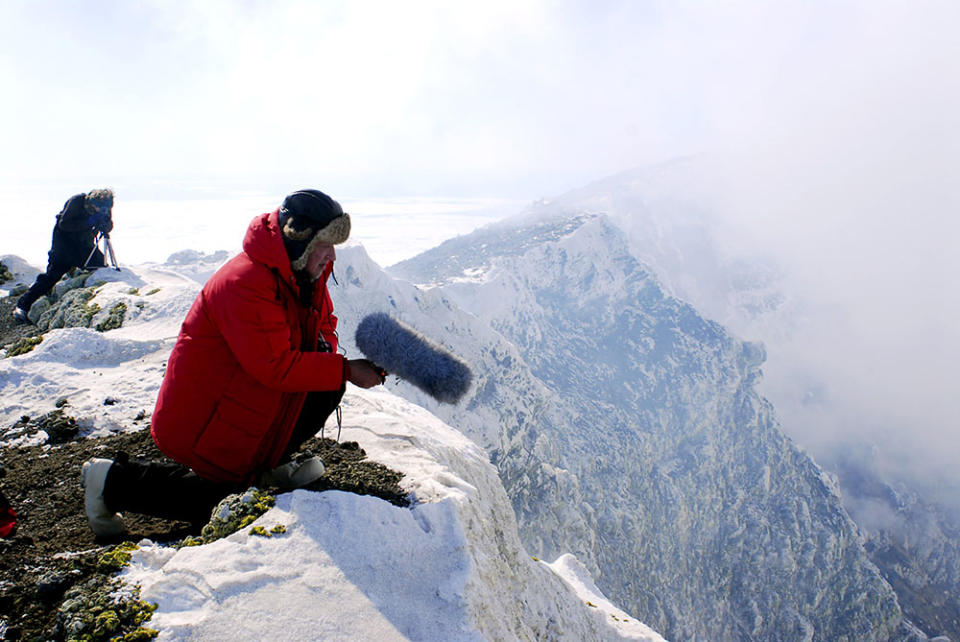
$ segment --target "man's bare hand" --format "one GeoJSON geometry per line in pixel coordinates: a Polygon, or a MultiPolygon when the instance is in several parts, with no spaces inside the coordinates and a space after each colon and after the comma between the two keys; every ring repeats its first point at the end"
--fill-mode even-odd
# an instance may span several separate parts
{"type": "Polygon", "coordinates": [[[354,360],[349,360],[350,373],[348,380],[353,384],[362,388],[369,388],[384,383],[386,374],[382,369],[366,359],[356,359],[354,360]]]}

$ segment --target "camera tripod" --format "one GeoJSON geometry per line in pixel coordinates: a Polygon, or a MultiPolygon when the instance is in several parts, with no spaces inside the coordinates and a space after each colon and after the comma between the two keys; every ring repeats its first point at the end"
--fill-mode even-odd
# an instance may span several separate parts
{"type": "Polygon", "coordinates": [[[88,256],[83,266],[83,269],[87,269],[90,260],[99,248],[100,241],[102,238],[105,242],[104,251],[103,253],[110,266],[117,271],[120,271],[110,239],[109,234],[103,233],[101,231],[95,239],[94,247],[88,256]]]}

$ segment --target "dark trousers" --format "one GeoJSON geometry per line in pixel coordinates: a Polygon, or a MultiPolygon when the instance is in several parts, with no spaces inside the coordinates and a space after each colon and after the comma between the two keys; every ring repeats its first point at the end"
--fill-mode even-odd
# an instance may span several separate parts
{"type": "MultiPolygon", "coordinates": [[[[49,254],[47,267],[45,272],[38,275],[33,285],[18,299],[17,306],[27,312],[36,300],[50,292],[56,283],[69,271],[75,267],[84,267],[82,262],[86,259],[86,255],[78,260],[77,256],[68,256],[64,253],[51,250],[49,254]]],[[[105,258],[100,249],[95,249],[87,265],[94,267],[105,267],[105,258]]]]}
{"type": "MultiPolygon", "coordinates": [[[[245,490],[248,485],[215,482],[202,478],[185,466],[177,464],[118,457],[105,479],[104,500],[110,509],[118,512],[127,511],[164,518],[188,521],[196,525],[204,525],[209,519],[213,508],[227,495],[245,490]]],[[[289,458],[310,438],[322,428],[326,419],[337,409],[343,394],[342,390],[331,392],[309,392],[284,454],[284,459],[289,458]]]]}

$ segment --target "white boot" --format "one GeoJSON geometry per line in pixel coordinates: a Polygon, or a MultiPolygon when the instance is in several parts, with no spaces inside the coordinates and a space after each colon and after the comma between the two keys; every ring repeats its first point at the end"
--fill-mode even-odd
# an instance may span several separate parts
{"type": "Polygon", "coordinates": [[[29,323],[28,312],[20,307],[16,307],[12,312],[12,316],[16,324],[20,325],[29,323]]]}
{"type": "Polygon", "coordinates": [[[98,536],[108,537],[118,535],[125,532],[122,516],[109,510],[105,503],[103,495],[107,474],[113,464],[111,460],[95,458],[84,463],[81,472],[81,484],[85,491],[85,509],[90,529],[98,536]]]}
{"type": "Polygon", "coordinates": [[[260,486],[267,487],[274,487],[284,489],[293,489],[306,486],[322,476],[325,472],[325,467],[320,457],[315,456],[299,461],[290,461],[262,474],[258,481],[260,486]]]}

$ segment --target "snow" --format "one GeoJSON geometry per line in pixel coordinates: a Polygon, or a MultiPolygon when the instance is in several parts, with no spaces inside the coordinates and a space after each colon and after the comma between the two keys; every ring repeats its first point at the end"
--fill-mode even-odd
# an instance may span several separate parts
{"type": "MultiPolygon", "coordinates": [[[[534,559],[520,545],[515,515],[495,469],[482,449],[436,416],[384,389],[364,391],[351,387],[344,401],[342,439],[358,441],[371,458],[405,474],[401,483],[415,500],[411,507],[401,508],[375,498],[337,491],[285,493],[256,523],[268,529],[283,524],[285,532],[265,538],[243,530],[209,545],[176,549],[143,540],[123,578],[141,586],[143,598],[160,606],[148,625],[160,631],[160,640],[282,639],[471,640],[555,639],[568,640],[663,640],[659,635],[607,601],[577,559],[566,554],[551,565],[534,559]]],[[[105,310],[119,300],[128,303],[128,314],[122,328],[103,333],[83,328],[52,330],[32,353],[0,360],[0,424],[9,425],[26,413],[32,416],[51,411],[56,399],[67,398],[67,409],[89,436],[146,428],[148,421],[136,417],[152,410],[167,358],[182,319],[204,280],[226,257],[181,253],[175,261],[99,271],[96,278],[107,282],[93,300],[105,310]]],[[[26,266],[20,266],[24,281],[33,278],[26,266]]]]}
{"type": "Polygon", "coordinates": [[[39,415],[52,410],[54,401],[60,398],[68,398],[70,414],[76,417],[80,426],[97,436],[125,429],[143,411],[148,417],[153,407],[167,359],[182,320],[200,288],[200,284],[166,268],[139,267],[134,270],[125,266],[121,272],[105,269],[96,271],[90,281],[108,281],[90,302],[100,305],[104,315],[114,303],[122,300],[129,304],[123,327],[105,334],[88,328],[68,328],[49,332],[34,350],[22,356],[0,360],[0,423],[10,425],[22,415],[39,415]],[[103,404],[108,397],[117,401],[112,405],[103,404]],[[139,291],[138,295],[128,294],[133,288],[139,291]]]}
{"type": "Polygon", "coordinates": [[[618,629],[625,634],[634,635],[639,639],[643,639],[651,633],[649,627],[631,617],[605,598],[594,583],[587,569],[574,555],[564,554],[553,563],[548,565],[550,569],[563,579],[586,604],[608,614],[612,618],[618,622],[618,629]]]}

